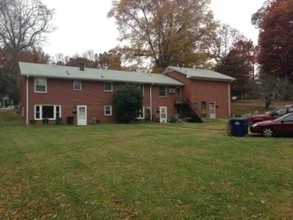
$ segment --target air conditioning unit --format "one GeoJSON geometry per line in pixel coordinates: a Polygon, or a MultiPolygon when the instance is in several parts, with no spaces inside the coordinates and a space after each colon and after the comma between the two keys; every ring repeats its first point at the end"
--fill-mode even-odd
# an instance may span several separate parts
{"type": "Polygon", "coordinates": [[[174,88],[170,88],[169,91],[170,94],[174,94],[175,93],[175,89],[174,88]]]}

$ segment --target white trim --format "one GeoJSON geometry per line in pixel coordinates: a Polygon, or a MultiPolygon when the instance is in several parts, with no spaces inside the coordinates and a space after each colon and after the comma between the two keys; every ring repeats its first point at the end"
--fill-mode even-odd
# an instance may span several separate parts
{"type": "Polygon", "coordinates": [[[104,108],[104,116],[112,116],[112,106],[110,105],[105,105],[104,108]],[[108,111],[106,108],[109,108],[110,113],[108,114],[105,112],[108,111]]]}
{"type": "Polygon", "coordinates": [[[47,118],[50,120],[56,120],[57,107],[59,107],[59,118],[63,117],[62,116],[62,109],[61,105],[57,105],[43,104],[35,104],[34,107],[34,120],[41,120],[45,119],[43,117],[43,107],[45,106],[49,106],[53,107],[53,118],[47,118]],[[36,108],[39,107],[39,118],[36,117],[36,108]]]}
{"type": "Polygon", "coordinates": [[[107,92],[113,92],[113,83],[111,82],[104,82],[104,91],[107,92]],[[110,84],[111,85],[111,89],[109,90],[108,90],[105,88],[106,84],[110,84]]]}
{"type": "Polygon", "coordinates": [[[214,101],[212,101],[208,103],[208,109],[209,117],[207,118],[212,119],[216,119],[217,116],[216,111],[216,102],[214,101]],[[214,106],[213,107],[213,108],[210,107],[214,106]]]}
{"type": "Polygon", "coordinates": [[[160,106],[159,108],[160,122],[161,123],[167,123],[168,119],[168,110],[166,106],[160,106]],[[163,109],[165,110],[165,117],[163,118],[161,117],[163,109]]]}
{"type": "Polygon", "coordinates": [[[81,91],[82,89],[82,81],[80,80],[73,80],[73,90],[76,91],[81,91]],[[75,83],[79,83],[78,86],[79,84],[79,88],[75,88],[75,83]]]}
{"type": "Polygon", "coordinates": [[[76,121],[77,125],[81,126],[79,125],[87,125],[87,106],[85,105],[77,105],[76,110],[77,108],[77,123],[76,121]],[[79,116],[80,116],[80,108],[84,108],[85,112],[84,113],[84,117],[82,121],[79,116]]]}
{"type": "Polygon", "coordinates": [[[47,78],[41,77],[37,77],[35,78],[34,79],[34,92],[37,93],[47,93],[47,78]],[[38,79],[41,80],[45,80],[45,85],[44,83],[45,89],[45,91],[37,91],[36,86],[37,86],[36,82],[38,79]]]}

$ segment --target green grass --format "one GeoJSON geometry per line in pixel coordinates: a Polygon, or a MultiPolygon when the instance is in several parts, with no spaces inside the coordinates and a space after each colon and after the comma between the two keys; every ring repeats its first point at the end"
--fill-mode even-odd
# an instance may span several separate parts
{"type": "Polygon", "coordinates": [[[293,219],[293,177],[292,173],[293,163],[293,138],[264,138],[257,136],[236,137],[226,136],[226,120],[214,120],[200,124],[186,123],[118,125],[117,124],[80,127],[74,126],[37,125],[25,127],[20,125],[12,126],[6,125],[0,126],[0,219],[197,219],[293,219]]]}

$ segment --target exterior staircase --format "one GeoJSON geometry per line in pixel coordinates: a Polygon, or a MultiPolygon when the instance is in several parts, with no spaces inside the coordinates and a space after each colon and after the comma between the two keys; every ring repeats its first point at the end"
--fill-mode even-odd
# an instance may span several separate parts
{"type": "Polygon", "coordinates": [[[192,106],[192,104],[189,99],[184,101],[182,100],[176,100],[175,105],[179,114],[179,118],[183,119],[184,120],[189,122],[193,122],[202,123],[203,121],[203,120],[195,110],[192,106]]]}

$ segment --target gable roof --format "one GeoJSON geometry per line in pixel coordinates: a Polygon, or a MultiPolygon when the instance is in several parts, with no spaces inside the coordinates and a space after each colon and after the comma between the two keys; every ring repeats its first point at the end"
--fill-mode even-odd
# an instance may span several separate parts
{"type": "Polygon", "coordinates": [[[187,78],[203,80],[214,81],[222,81],[231,82],[236,79],[229,76],[219,73],[215,71],[209,70],[199,69],[187,68],[170,66],[168,67],[167,67],[163,73],[165,75],[171,72],[175,71],[180,73],[186,75],[187,78]]]}
{"type": "Polygon", "coordinates": [[[40,77],[53,78],[83,80],[98,81],[119,82],[123,82],[145,84],[173,85],[176,86],[183,86],[184,84],[172,78],[162,74],[147,73],[143,72],[125,71],[108,70],[102,69],[88,68],[84,68],[84,71],[81,71],[79,67],[63,66],[56,65],[50,64],[39,64],[33,63],[19,62],[20,71],[21,75],[36,77],[40,77]]]}

